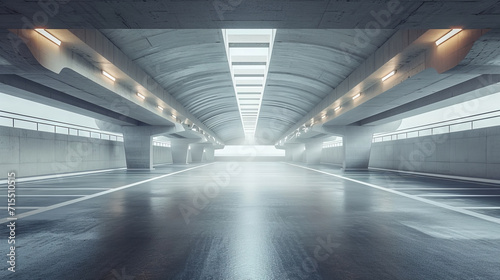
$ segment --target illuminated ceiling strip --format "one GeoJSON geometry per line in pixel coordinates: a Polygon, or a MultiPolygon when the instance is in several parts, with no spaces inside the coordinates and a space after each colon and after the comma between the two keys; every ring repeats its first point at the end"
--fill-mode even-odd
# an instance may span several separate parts
{"type": "Polygon", "coordinates": [[[102,74],[108,78],[109,79],[113,81],[113,82],[116,81],[116,78],[112,76],[112,75],[107,72],[103,70],[102,69],[102,74]]]}
{"type": "Polygon", "coordinates": [[[275,30],[269,29],[223,29],[222,31],[225,43],[226,51],[239,111],[243,129],[247,137],[254,137],[258,121],[268,70],[275,34],[275,30]]]}
{"type": "Polygon", "coordinates": [[[44,29],[35,29],[36,33],[37,32],[57,45],[60,46],[62,42],[57,38],[44,29]]]}
{"type": "Polygon", "coordinates": [[[382,82],[383,82],[391,77],[395,75],[396,71],[395,70],[391,72],[382,78],[382,82]]]}
{"type": "Polygon", "coordinates": [[[453,29],[450,31],[442,37],[435,42],[437,46],[438,46],[446,41],[457,34],[463,30],[461,29],[453,29]]]}

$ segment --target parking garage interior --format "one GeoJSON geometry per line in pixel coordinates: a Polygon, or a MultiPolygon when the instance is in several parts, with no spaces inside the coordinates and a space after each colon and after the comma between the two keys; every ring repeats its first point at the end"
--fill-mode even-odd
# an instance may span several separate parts
{"type": "Polygon", "coordinates": [[[251,1],[129,1],[18,1],[0,2],[0,198],[0,252],[3,257],[0,279],[226,279],[230,280],[303,279],[498,279],[500,275],[500,31],[499,1],[332,1],[251,1]]]}

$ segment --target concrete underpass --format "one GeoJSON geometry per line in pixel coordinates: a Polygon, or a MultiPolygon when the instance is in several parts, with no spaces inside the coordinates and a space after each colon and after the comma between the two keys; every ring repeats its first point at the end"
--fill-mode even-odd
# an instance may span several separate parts
{"type": "Polygon", "coordinates": [[[275,279],[500,279],[500,26],[497,1],[162,1],[23,1],[0,2],[0,202],[0,279],[190,279],[266,280],[275,279]]]}

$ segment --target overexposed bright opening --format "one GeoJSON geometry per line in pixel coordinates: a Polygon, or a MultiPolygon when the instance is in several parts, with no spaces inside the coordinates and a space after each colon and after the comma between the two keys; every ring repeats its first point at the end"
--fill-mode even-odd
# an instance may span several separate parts
{"type": "MultiPolygon", "coordinates": [[[[398,130],[408,129],[417,126],[425,125],[457,119],[451,123],[457,123],[461,122],[463,118],[470,118],[475,115],[482,114],[489,112],[493,112],[493,113],[486,115],[481,115],[476,117],[472,117],[472,119],[481,119],[485,117],[500,115],[500,112],[494,112],[500,110],[499,106],[500,102],[500,93],[497,93],[463,102],[425,113],[403,119],[401,124],[398,130]]],[[[490,120],[490,126],[495,126],[500,125],[500,121],[498,118],[490,120]]]]}
{"type": "Polygon", "coordinates": [[[215,150],[214,156],[221,156],[228,157],[226,156],[243,157],[247,156],[249,157],[253,156],[257,157],[262,156],[285,156],[285,151],[283,150],[277,149],[273,146],[263,145],[236,145],[232,146],[225,146],[224,149],[215,150]]]}
{"type": "Polygon", "coordinates": [[[35,118],[40,118],[52,120],[52,121],[70,123],[76,125],[91,127],[97,129],[98,129],[94,118],[89,117],[79,114],[35,102],[13,96],[8,94],[0,93],[0,110],[3,111],[12,113],[26,115],[35,118]]]}

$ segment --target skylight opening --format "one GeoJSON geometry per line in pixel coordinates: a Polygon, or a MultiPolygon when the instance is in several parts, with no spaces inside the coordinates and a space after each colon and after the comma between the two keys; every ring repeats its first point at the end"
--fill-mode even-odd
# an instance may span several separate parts
{"type": "Polygon", "coordinates": [[[229,65],[243,129],[247,138],[254,138],[261,107],[274,40],[275,34],[275,29],[222,29],[229,65]]]}

